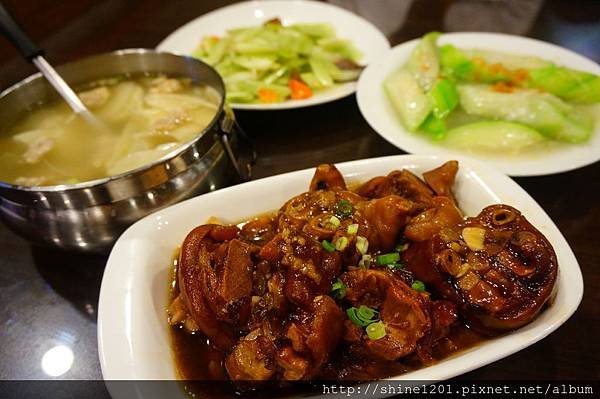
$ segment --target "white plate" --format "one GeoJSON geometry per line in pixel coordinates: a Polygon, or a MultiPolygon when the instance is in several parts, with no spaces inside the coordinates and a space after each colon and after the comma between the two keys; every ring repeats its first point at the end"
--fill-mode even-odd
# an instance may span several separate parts
{"type": "MultiPolygon", "coordinates": [[[[174,252],[189,231],[212,216],[232,222],[277,209],[289,198],[307,190],[314,168],[250,182],[196,197],[153,214],[136,223],[123,234],[114,247],[107,264],[103,278],[99,301],[98,326],[99,353],[103,376],[107,380],[123,379],[134,380],[171,380],[176,378],[169,337],[166,314],[169,273],[174,252]]],[[[490,340],[432,366],[392,378],[407,380],[442,380],[470,371],[516,352],[542,339],[565,322],[578,307],[583,291],[583,282],[578,263],[565,239],[549,217],[527,193],[508,177],[478,162],[460,159],[460,168],[455,187],[455,193],[463,211],[468,215],[476,215],[484,206],[495,203],[505,203],[516,207],[547,237],[554,247],[559,262],[558,290],[552,306],[546,309],[531,323],[502,337],[490,340]]],[[[349,162],[337,165],[348,181],[364,181],[374,176],[385,174],[394,169],[407,168],[419,174],[440,165],[445,160],[434,156],[403,155],[349,162]]],[[[126,397],[153,397],[155,392],[151,389],[142,394],[140,388],[122,394],[109,383],[108,387],[115,398],[126,397]]]]}
{"type": "MultiPolygon", "coordinates": [[[[329,4],[303,0],[271,0],[269,1],[251,1],[235,4],[215,10],[195,19],[173,32],[157,46],[157,50],[186,55],[190,55],[203,37],[209,35],[223,35],[228,29],[259,25],[272,18],[279,17],[285,25],[296,23],[329,23],[334,27],[339,38],[350,40],[364,56],[358,61],[364,66],[382,57],[390,48],[388,40],[376,27],[364,19],[342,8],[329,4]]],[[[313,97],[303,100],[289,100],[281,103],[269,104],[231,104],[234,109],[261,110],[273,110],[305,107],[336,100],[351,94],[356,90],[356,81],[337,85],[329,90],[315,93],[313,97]]]]}
{"type": "MultiPolygon", "coordinates": [[[[545,154],[510,156],[490,156],[486,154],[465,153],[435,144],[422,135],[409,132],[402,124],[386,97],[382,86],[384,79],[407,62],[410,53],[418,40],[413,40],[395,47],[383,57],[372,63],[362,73],[358,83],[357,98],[360,111],[373,129],[385,139],[399,148],[411,153],[438,154],[447,157],[466,155],[480,159],[512,176],[528,176],[543,175],[562,172],[582,167],[600,160],[600,106],[595,113],[595,130],[589,141],[580,145],[565,144],[545,154]]],[[[537,56],[564,66],[600,75],[600,66],[589,59],[561,47],[533,39],[503,34],[481,33],[467,33],[443,34],[439,40],[440,44],[452,44],[462,48],[494,50],[509,53],[537,56]]]]}

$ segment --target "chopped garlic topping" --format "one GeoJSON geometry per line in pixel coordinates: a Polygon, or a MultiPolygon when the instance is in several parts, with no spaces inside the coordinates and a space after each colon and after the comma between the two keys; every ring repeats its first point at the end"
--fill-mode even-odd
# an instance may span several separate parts
{"type": "Polygon", "coordinates": [[[462,235],[463,239],[469,248],[473,251],[481,251],[484,247],[485,229],[478,227],[467,227],[462,230],[462,235]]]}
{"type": "Polygon", "coordinates": [[[471,267],[470,266],[468,263],[463,263],[458,269],[455,275],[455,277],[459,278],[461,277],[469,271],[471,267]]]}

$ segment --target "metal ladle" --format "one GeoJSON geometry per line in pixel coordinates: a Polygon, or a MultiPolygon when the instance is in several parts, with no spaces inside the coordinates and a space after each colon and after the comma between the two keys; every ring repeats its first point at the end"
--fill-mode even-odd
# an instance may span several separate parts
{"type": "Polygon", "coordinates": [[[43,56],[43,50],[36,45],[27,35],[16,22],[6,9],[2,3],[0,3],[0,30],[22,55],[28,61],[34,64],[41,73],[78,116],[96,127],[104,127],[103,123],[96,118],[87,108],[73,90],[47,61],[43,56]]]}

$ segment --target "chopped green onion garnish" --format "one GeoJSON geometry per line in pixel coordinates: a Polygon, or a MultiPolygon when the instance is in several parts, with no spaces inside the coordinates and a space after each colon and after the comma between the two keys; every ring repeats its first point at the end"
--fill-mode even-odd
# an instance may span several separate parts
{"type": "Polygon", "coordinates": [[[395,263],[399,260],[400,260],[400,254],[396,252],[392,252],[394,253],[391,253],[380,255],[376,257],[376,261],[377,265],[387,265],[395,263]]]}
{"type": "Polygon", "coordinates": [[[365,324],[360,320],[358,318],[356,313],[357,309],[355,307],[351,307],[346,310],[346,313],[349,319],[356,325],[363,327],[367,325],[369,323],[365,324]]]}
{"type": "Polygon", "coordinates": [[[365,320],[371,320],[376,317],[378,316],[379,312],[375,309],[368,307],[364,305],[362,305],[358,308],[357,315],[365,320]]]}
{"type": "Polygon", "coordinates": [[[346,293],[346,285],[338,278],[333,284],[332,286],[331,295],[335,298],[339,299],[343,299],[345,297],[346,293]]]}
{"type": "Polygon", "coordinates": [[[425,285],[422,281],[418,280],[415,280],[411,286],[412,289],[419,292],[423,292],[426,290],[426,286],[425,285]]]}
{"type": "Polygon", "coordinates": [[[347,309],[346,312],[349,319],[355,324],[361,327],[365,327],[377,321],[380,313],[376,310],[368,307],[362,304],[359,308],[352,307],[347,309]]]}
{"type": "Polygon", "coordinates": [[[369,245],[368,239],[362,236],[357,236],[356,239],[356,247],[359,252],[364,255],[367,253],[369,245]]]}
{"type": "Polygon", "coordinates": [[[367,254],[364,254],[361,259],[358,263],[358,265],[360,268],[367,269],[369,268],[372,261],[372,259],[371,255],[367,254]]]}
{"type": "Polygon", "coordinates": [[[407,243],[400,243],[396,245],[395,250],[395,251],[399,252],[403,252],[404,251],[408,248],[409,244],[407,243]]]}
{"type": "Polygon", "coordinates": [[[345,199],[341,199],[341,200],[337,202],[335,206],[336,214],[341,217],[347,217],[352,215],[353,211],[353,207],[351,203],[347,200],[345,199]]]}
{"type": "Polygon", "coordinates": [[[383,338],[386,334],[385,324],[381,321],[379,321],[371,324],[366,327],[366,332],[369,339],[373,340],[377,340],[383,338]]]}
{"type": "Polygon", "coordinates": [[[343,237],[340,237],[336,240],[334,245],[336,250],[341,251],[343,251],[348,245],[349,241],[347,237],[341,236],[343,237]]]}
{"type": "Polygon", "coordinates": [[[331,216],[329,220],[329,223],[335,227],[335,228],[339,227],[341,222],[340,221],[336,216],[331,216]]]}
{"type": "Polygon", "coordinates": [[[347,233],[352,235],[357,234],[359,226],[358,224],[349,224],[347,228],[347,233]]]}
{"type": "Polygon", "coordinates": [[[323,249],[324,249],[329,252],[333,252],[335,251],[335,247],[333,244],[326,240],[324,240],[321,242],[323,249]]]}
{"type": "Polygon", "coordinates": [[[403,264],[399,262],[394,262],[396,263],[388,264],[387,266],[389,269],[394,270],[399,270],[404,269],[404,265],[403,264]]]}

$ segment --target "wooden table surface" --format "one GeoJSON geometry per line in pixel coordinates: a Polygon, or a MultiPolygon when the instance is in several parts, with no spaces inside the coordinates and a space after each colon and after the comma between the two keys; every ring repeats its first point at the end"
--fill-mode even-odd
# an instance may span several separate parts
{"type": "MultiPolygon", "coordinates": [[[[106,257],[66,253],[33,247],[0,224],[0,379],[48,379],[41,366],[41,358],[51,348],[64,345],[72,349],[75,359],[70,370],[58,378],[99,380],[101,376],[96,337],[96,312],[101,280],[106,257]]],[[[509,357],[469,373],[465,379],[579,379],[598,380],[600,279],[600,162],[575,171],[550,176],[515,179],[545,210],[559,227],[579,260],[585,282],[585,293],[578,311],[558,330],[540,342],[509,357]]],[[[412,0],[392,0],[368,1],[337,1],[333,2],[362,14],[382,29],[393,45],[417,37],[430,30],[452,31],[471,30],[508,32],[539,38],[571,49],[600,62],[600,1],[566,1],[412,0]]],[[[5,4],[31,35],[46,50],[48,59],[57,64],[92,54],[121,48],[154,47],[171,32],[191,19],[232,2],[228,1],[89,0],[49,1],[4,0],[5,4]]],[[[254,170],[257,178],[308,167],[324,162],[335,162],[404,153],[381,139],[368,125],[359,112],[354,95],[335,102],[305,109],[270,112],[237,112],[239,122],[253,139],[260,157],[254,170]]],[[[0,39],[0,88],[4,89],[33,72],[32,67],[22,60],[5,40],[0,39]]],[[[107,395],[101,385],[96,385],[97,395],[107,395]]]]}

